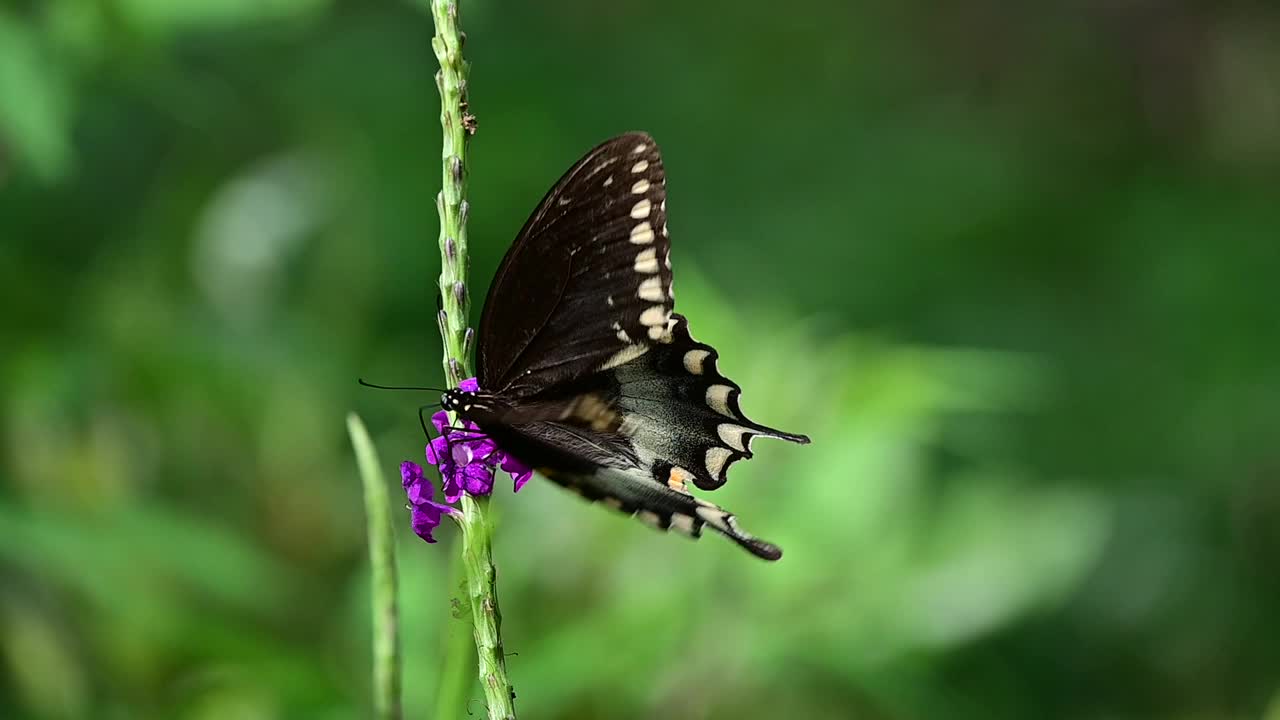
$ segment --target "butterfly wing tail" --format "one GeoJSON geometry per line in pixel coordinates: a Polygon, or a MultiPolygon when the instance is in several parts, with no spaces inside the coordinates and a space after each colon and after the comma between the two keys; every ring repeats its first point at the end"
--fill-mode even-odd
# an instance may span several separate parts
{"type": "Polygon", "coordinates": [[[757,557],[771,561],[781,559],[782,551],[778,546],[750,535],[739,527],[733,514],[716,505],[681,491],[660,485],[640,470],[602,467],[589,474],[545,473],[552,480],[592,502],[598,502],[635,517],[653,528],[664,531],[676,531],[695,539],[701,537],[704,527],[709,527],[725,536],[757,557]]]}
{"type": "Polygon", "coordinates": [[[699,499],[694,499],[698,506],[695,512],[706,524],[724,535],[754,555],[763,559],[771,561],[779,560],[782,556],[782,549],[774,544],[747,534],[737,526],[735,516],[716,505],[699,499]]]}

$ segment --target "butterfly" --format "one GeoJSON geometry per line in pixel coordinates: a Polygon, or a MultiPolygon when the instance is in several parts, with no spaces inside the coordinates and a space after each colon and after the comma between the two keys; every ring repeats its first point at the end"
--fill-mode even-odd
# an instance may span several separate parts
{"type": "Polygon", "coordinates": [[[692,494],[689,486],[711,491],[724,484],[731,463],[752,457],[751,440],[762,435],[806,445],[810,438],[764,426],[748,419],[739,407],[740,387],[719,372],[717,350],[692,338],[686,318],[674,312],[663,161],[657,144],[645,133],[627,133],[600,144],[575,163],[543,198],[502,260],[486,297],[477,334],[477,392],[449,389],[442,398],[442,407],[473,423],[507,453],[582,496],[634,516],[652,526],[699,537],[708,526],[766,561],[781,558],[781,548],[743,532],[729,512],[692,494]]]}

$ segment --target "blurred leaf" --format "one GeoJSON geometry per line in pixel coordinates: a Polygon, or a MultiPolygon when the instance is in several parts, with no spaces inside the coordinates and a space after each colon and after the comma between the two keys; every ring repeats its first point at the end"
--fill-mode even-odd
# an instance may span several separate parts
{"type": "Polygon", "coordinates": [[[0,9],[0,158],[6,144],[41,179],[49,182],[59,179],[70,170],[73,160],[71,130],[74,99],[70,79],[61,59],[44,48],[42,35],[32,27],[21,22],[4,9],[0,9]]]}
{"type": "Polygon", "coordinates": [[[65,630],[55,626],[53,617],[38,608],[28,606],[12,597],[0,597],[0,646],[16,691],[27,705],[43,717],[79,717],[89,705],[89,683],[82,665],[65,630]]]}
{"type": "MultiPolygon", "coordinates": [[[[97,517],[89,513],[59,514],[25,512],[7,503],[0,503],[0,558],[42,572],[88,595],[94,602],[142,625],[147,621],[148,608],[116,590],[139,582],[162,585],[173,583],[213,600],[263,610],[279,602],[273,595],[288,590],[290,572],[226,529],[158,507],[141,508],[135,511],[121,510],[97,517]]],[[[178,602],[176,598],[167,594],[150,597],[155,602],[178,602]]]]}
{"type": "Polygon", "coordinates": [[[116,0],[120,12],[136,29],[148,35],[167,36],[186,31],[228,29],[242,24],[278,21],[293,21],[314,17],[327,8],[331,0],[116,0]]]}

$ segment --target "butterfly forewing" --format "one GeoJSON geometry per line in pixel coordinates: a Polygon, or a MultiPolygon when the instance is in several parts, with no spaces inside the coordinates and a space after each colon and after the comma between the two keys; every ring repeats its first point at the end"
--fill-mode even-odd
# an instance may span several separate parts
{"type": "Polygon", "coordinates": [[[481,387],[516,398],[580,377],[640,353],[667,335],[673,305],[666,219],[665,177],[659,148],[647,134],[631,132],[599,145],[571,168],[545,196],[512,245],[492,283],[481,319],[478,363],[481,387]]]}

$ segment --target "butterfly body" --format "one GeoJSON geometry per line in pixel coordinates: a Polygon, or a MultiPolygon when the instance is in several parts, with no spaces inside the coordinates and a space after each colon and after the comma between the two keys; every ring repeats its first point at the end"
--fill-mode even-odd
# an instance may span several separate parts
{"type": "Polygon", "coordinates": [[[739,530],[732,514],[691,494],[689,484],[708,491],[723,485],[732,462],[752,457],[751,439],[763,435],[806,444],[809,438],[765,427],[746,418],[738,405],[739,387],[719,373],[715,349],[691,338],[686,318],[673,312],[664,172],[660,152],[650,136],[635,132],[606,141],[578,161],[543,199],[506,255],[491,286],[480,322],[477,353],[479,392],[448,391],[441,404],[477,426],[508,453],[585,498],[614,507],[660,529],[673,529],[697,538],[708,525],[760,557],[776,561],[782,550],[739,530]]]}

